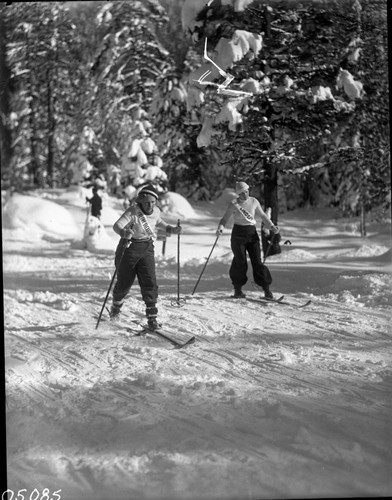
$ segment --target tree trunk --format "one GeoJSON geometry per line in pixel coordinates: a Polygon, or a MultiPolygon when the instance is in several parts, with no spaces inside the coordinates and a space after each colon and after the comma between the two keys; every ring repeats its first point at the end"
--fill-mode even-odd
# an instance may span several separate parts
{"type": "Polygon", "coordinates": [[[360,227],[361,237],[363,237],[363,238],[367,236],[366,229],[366,215],[365,204],[363,199],[362,197],[360,204],[360,227]]]}
{"type": "Polygon", "coordinates": [[[180,74],[184,72],[185,66],[185,61],[188,50],[188,43],[185,37],[182,29],[181,18],[182,7],[184,2],[183,0],[160,0],[160,2],[165,8],[169,18],[169,24],[167,32],[162,32],[159,34],[162,43],[169,51],[174,60],[176,69],[180,74]]]}
{"type": "Polygon", "coordinates": [[[30,106],[29,118],[30,132],[30,157],[29,170],[33,186],[40,187],[40,180],[39,169],[38,154],[36,145],[37,141],[36,137],[35,112],[33,102],[34,98],[33,97],[30,106]]]}
{"type": "Polygon", "coordinates": [[[361,158],[360,165],[360,227],[361,237],[365,238],[367,234],[366,229],[366,212],[367,190],[368,187],[365,166],[361,158]]]}
{"type": "Polygon", "coordinates": [[[10,70],[7,63],[6,56],[6,27],[3,18],[2,12],[0,10],[0,75],[2,75],[0,82],[0,150],[1,168],[4,173],[9,171],[12,154],[12,142],[11,133],[9,125],[10,103],[10,70]]]}
{"type": "Polygon", "coordinates": [[[53,101],[52,92],[52,84],[50,70],[48,69],[46,74],[47,84],[47,107],[48,129],[48,133],[47,146],[48,150],[47,155],[47,183],[49,187],[53,187],[54,179],[53,175],[54,171],[54,143],[55,125],[56,127],[55,121],[53,101]]]}
{"type": "MultiPolygon", "coordinates": [[[[27,65],[30,69],[27,86],[28,88],[28,95],[30,96],[29,111],[30,139],[30,154],[29,171],[32,183],[34,187],[41,187],[41,176],[39,170],[39,164],[37,142],[36,112],[36,101],[33,77],[34,73],[34,65],[31,60],[31,54],[28,49],[27,58],[27,65]]],[[[29,49],[29,40],[26,47],[29,49]]]]}

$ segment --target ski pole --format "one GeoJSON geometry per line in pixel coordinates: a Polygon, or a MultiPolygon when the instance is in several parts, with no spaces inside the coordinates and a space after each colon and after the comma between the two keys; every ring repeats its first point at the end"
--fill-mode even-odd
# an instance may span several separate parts
{"type": "Polygon", "coordinates": [[[192,296],[194,294],[200,281],[203,274],[210,258],[214,249],[219,238],[220,234],[218,234],[210,252],[206,261],[199,277],[192,292],[192,296]]]}
{"type": "MultiPolygon", "coordinates": [[[[108,298],[113,284],[122,260],[126,249],[129,248],[130,244],[131,244],[131,240],[125,241],[117,264],[115,267],[115,270],[112,278],[105,298],[95,327],[97,329],[99,325],[100,320],[108,298]]],[[[126,226],[125,229],[132,229],[134,225],[133,221],[132,223],[126,226]]]]}
{"type": "MultiPolygon", "coordinates": [[[[180,234],[178,234],[177,245],[177,299],[179,302],[180,294],[180,234]]],[[[177,224],[178,228],[180,225],[180,219],[178,219],[177,224]]]]}
{"type": "Polygon", "coordinates": [[[86,216],[84,230],[84,239],[85,239],[87,234],[88,234],[89,225],[89,221],[91,206],[86,196],[86,206],[87,210],[86,211],[86,216]]]}
{"type": "Polygon", "coordinates": [[[97,329],[99,325],[100,320],[108,298],[117,273],[118,269],[120,265],[126,249],[130,246],[131,242],[130,240],[124,244],[121,252],[120,257],[114,272],[105,298],[95,327],[97,329]]]}
{"type": "MultiPolygon", "coordinates": [[[[184,299],[180,299],[180,233],[178,233],[177,248],[177,297],[176,301],[172,301],[172,305],[176,305],[180,307],[184,304],[185,300],[184,299]]],[[[178,219],[177,224],[178,228],[180,225],[180,219],[178,219]]]]}

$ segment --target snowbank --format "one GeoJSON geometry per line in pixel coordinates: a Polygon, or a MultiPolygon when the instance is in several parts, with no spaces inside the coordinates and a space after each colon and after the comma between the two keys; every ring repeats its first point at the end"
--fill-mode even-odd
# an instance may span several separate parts
{"type": "Polygon", "coordinates": [[[3,208],[3,227],[10,229],[25,229],[31,231],[38,231],[41,235],[49,237],[68,239],[75,239],[81,237],[81,229],[76,222],[68,210],[53,202],[26,195],[15,194],[8,199],[3,208]]]}
{"type": "Polygon", "coordinates": [[[184,218],[188,219],[196,217],[195,211],[188,201],[180,194],[169,191],[163,195],[160,202],[162,213],[174,217],[184,218]]]}
{"type": "Polygon", "coordinates": [[[365,304],[369,307],[384,306],[392,306],[392,276],[389,274],[372,274],[359,275],[340,275],[330,288],[331,293],[327,296],[334,298],[340,302],[355,303],[365,304]]]}

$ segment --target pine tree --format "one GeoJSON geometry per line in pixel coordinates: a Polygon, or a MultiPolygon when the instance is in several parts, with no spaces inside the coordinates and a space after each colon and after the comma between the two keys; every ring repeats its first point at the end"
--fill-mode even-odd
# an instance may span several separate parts
{"type": "MultiPolygon", "coordinates": [[[[321,173],[327,180],[325,186],[329,185],[329,201],[333,203],[334,188],[339,194],[342,181],[335,170],[336,166],[349,165],[353,170],[352,178],[358,177],[355,172],[365,172],[360,159],[366,149],[357,141],[364,136],[361,128],[372,112],[366,89],[371,72],[363,70],[367,63],[366,51],[375,46],[385,47],[385,9],[377,13],[376,3],[366,7],[367,27],[362,26],[364,13],[359,1],[323,2],[306,1],[297,4],[285,1],[259,2],[224,2],[214,0],[207,4],[203,2],[186,2],[184,9],[185,26],[201,51],[206,39],[209,56],[225,71],[235,77],[230,88],[253,92],[253,96],[225,97],[217,91],[216,84],[223,81],[223,77],[211,63],[205,63],[190,76],[188,95],[193,95],[193,108],[202,125],[198,144],[205,147],[220,143],[222,158],[229,179],[240,178],[249,180],[254,184],[261,184],[265,165],[272,163],[277,165],[286,183],[302,191],[298,205],[306,192],[311,193],[311,178],[321,173]],[[374,23],[378,23],[378,42],[361,37],[374,23]],[[199,78],[207,74],[212,86],[201,87],[199,78]],[[363,54],[363,68],[359,63],[363,54]]],[[[365,184],[362,180],[356,188],[358,200],[365,184]]],[[[385,101],[381,105],[384,125],[387,107],[385,101]]],[[[384,132],[384,158],[389,154],[385,139],[387,127],[384,132]]],[[[384,91],[387,81],[385,72],[380,75],[384,91]]],[[[357,202],[351,209],[357,210],[357,202]]]]}
{"type": "Polygon", "coordinates": [[[12,155],[12,140],[9,120],[10,112],[11,89],[10,84],[10,70],[6,56],[6,23],[4,22],[6,6],[2,3],[0,6],[0,73],[1,77],[0,82],[0,158],[3,172],[10,172],[10,163],[12,155]]]}
{"type": "Polygon", "coordinates": [[[50,186],[63,181],[63,153],[66,147],[66,134],[69,127],[67,99],[77,87],[78,69],[74,61],[74,51],[72,34],[74,27],[68,18],[66,10],[62,4],[25,3],[8,5],[5,9],[5,23],[8,36],[6,42],[7,59],[11,72],[10,85],[12,86],[10,124],[12,139],[14,147],[10,170],[18,183],[35,187],[50,186]]]}

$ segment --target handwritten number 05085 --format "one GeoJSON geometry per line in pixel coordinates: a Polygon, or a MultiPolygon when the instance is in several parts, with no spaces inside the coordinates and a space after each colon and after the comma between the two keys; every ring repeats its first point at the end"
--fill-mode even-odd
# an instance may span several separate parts
{"type": "Polygon", "coordinates": [[[30,493],[30,496],[25,496],[24,492],[27,492],[27,489],[21,489],[17,491],[16,496],[14,491],[10,489],[5,490],[1,496],[1,500],[61,500],[61,494],[60,496],[61,489],[56,491],[51,494],[49,488],[44,488],[41,496],[41,492],[36,488],[30,493]]]}

